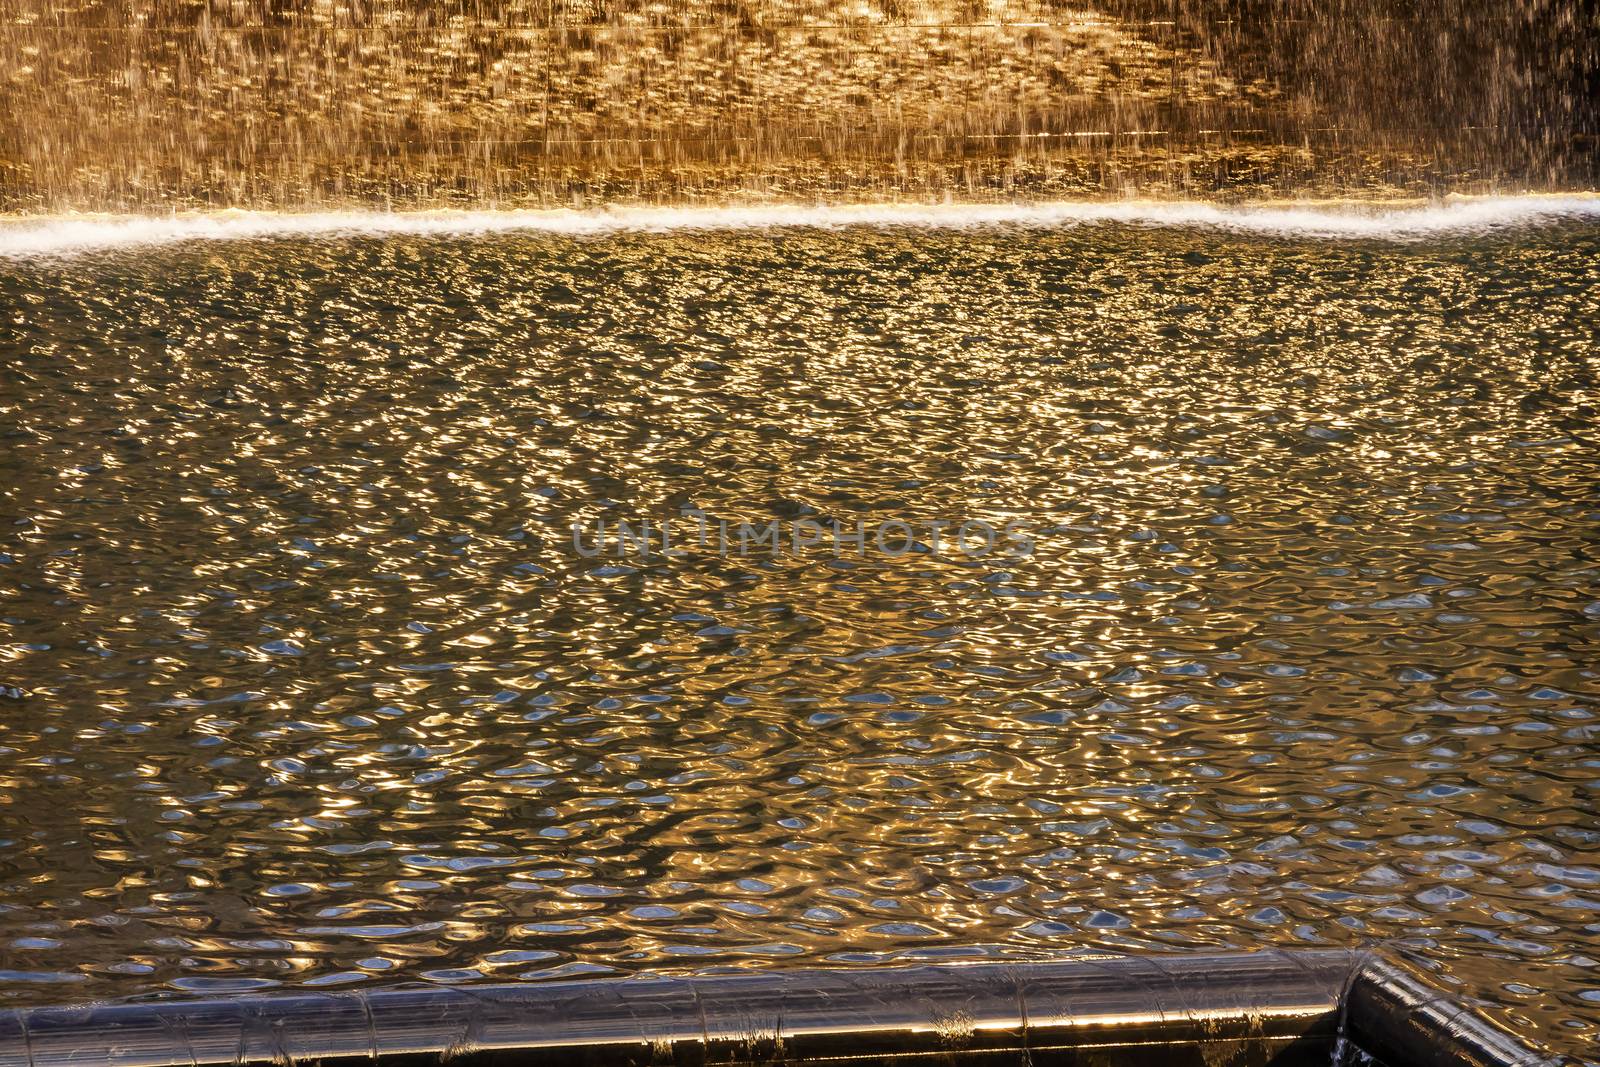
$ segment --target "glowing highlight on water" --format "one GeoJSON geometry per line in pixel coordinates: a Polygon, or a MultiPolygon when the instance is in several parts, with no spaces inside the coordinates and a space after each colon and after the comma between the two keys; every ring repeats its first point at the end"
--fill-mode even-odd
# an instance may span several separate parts
{"type": "Polygon", "coordinates": [[[1046,228],[1112,223],[1136,226],[1201,228],[1280,237],[1403,241],[1600,216],[1600,195],[1575,194],[1456,199],[1424,206],[1268,204],[1236,207],[1197,202],[1118,201],[993,204],[931,204],[781,205],[701,207],[620,207],[591,210],[510,210],[401,212],[347,211],[296,213],[234,211],[163,216],[119,216],[17,217],[0,222],[0,257],[23,258],[65,255],[127,247],[272,238],[412,237],[462,237],[516,233],[542,233],[578,237],[640,232],[869,228],[965,229],[1008,226],[1046,228]]]}

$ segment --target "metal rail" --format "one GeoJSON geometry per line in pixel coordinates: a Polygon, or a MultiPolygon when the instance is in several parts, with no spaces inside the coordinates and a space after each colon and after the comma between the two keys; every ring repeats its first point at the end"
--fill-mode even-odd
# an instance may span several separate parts
{"type": "Polygon", "coordinates": [[[322,1063],[539,1065],[545,1067],[728,1067],[785,1062],[834,1067],[925,1064],[955,1067],[1012,1064],[1111,1067],[1328,1067],[1342,1051],[1358,1049],[1390,1067],[1529,1067],[1546,1062],[1390,960],[1354,951],[1275,952],[1159,957],[1104,956],[1045,963],[938,965],[859,970],[813,970],[571,981],[518,985],[398,988],[344,993],[291,992],[203,1000],[181,999],[24,1009],[0,1013],[0,1067],[134,1067],[322,1063]]]}

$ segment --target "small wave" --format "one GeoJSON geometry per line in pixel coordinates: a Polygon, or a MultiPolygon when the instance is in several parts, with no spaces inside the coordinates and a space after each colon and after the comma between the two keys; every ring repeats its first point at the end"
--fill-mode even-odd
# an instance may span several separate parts
{"type": "Polygon", "coordinates": [[[1109,222],[1143,226],[1205,228],[1275,236],[1333,239],[1414,240],[1432,236],[1600,217],[1600,198],[1592,195],[1531,195],[1453,200],[1425,206],[1267,204],[1235,207],[1195,202],[1112,201],[997,204],[890,204],[687,207],[620,207],[592,210],[461,210],[405,212],[344,211],[301,213],[238,211],[161,216],[14,217],[0,223],[0,256],[16,258],[65,255],[121,247],[286,237],[389,236],[462,236],[522,232],[593,236],[625,232],[714,231],[789,228],[836,229],[845,227],[956,229],[1008,226],[1048,228],[1109,222]]]}

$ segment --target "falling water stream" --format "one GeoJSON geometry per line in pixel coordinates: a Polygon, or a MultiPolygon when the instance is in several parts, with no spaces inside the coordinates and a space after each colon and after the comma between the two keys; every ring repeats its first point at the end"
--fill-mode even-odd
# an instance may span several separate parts
{"type": "Polygon", "coordinates": [[[314,205],[544,205],[737,198],[798,199],[922,195],[993,198],[1127,195],[1405,195],[1589,186],[1594,180],[1600,10],[1581,0],[1117,0],[1091,7],[1040,0],[481,0],[0,1],[0,209],[112,209],[200,205],[300,209],[314,205]]]}

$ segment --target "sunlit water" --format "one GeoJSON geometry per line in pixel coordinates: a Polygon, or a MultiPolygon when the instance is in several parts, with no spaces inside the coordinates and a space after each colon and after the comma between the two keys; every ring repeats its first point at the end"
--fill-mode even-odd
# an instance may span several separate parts
{"type": "Polygon", "coordinates": [[[631,971],[1341,944],[1404,938],[1524,1032],[1583,1055],[1600,1019],[1600,837],[1594,816],[1600,703],[1600,458],[1596,438],[1600,225],[1593,218],[1464,220],[1448,226],[1239,225],[1128,218],[979,226],[533,227],[279,236],[291,223],[212,241],[6,230],[0,284],[4,458],[0,646],[11,691],[0,702],[0,994],[9,1002],[352,983],[510,981],[631,971]],[[727,520],[1020,520],[1037,540],[1031,557],[795,551],[590,559],[572,550],[572,522],[660,515],[691,505],[727,520]]]}
{"type": "Polygon", "coordinates": [[[332,205],[519,206],[900,195],[1004,198],[1117,196],[1426,195],[1442,189],[1577,188],[1600,180],[1594,138],[1600,131],[1600,12],[1590,0],[983,0],[443,0],[0,0],[0,203],[0,210],[158,210],[175,205],[293,209],[332,205]]]}

